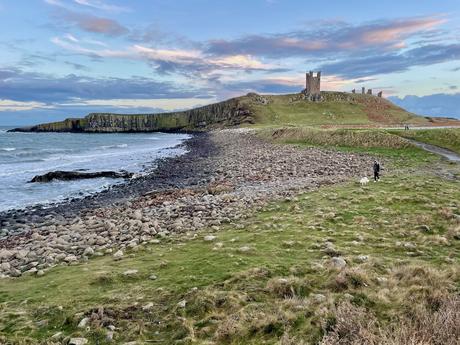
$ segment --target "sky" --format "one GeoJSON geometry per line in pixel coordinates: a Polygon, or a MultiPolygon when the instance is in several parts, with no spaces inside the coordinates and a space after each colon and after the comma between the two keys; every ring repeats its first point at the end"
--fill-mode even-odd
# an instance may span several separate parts
{"type": "Polygon", "coordinates": [[[460,117],[460,0],[388,0],[384,1],[340,0],[319,1],[299,0],[132,0],[0,0],[0,125],[27,125],[73,117],[80,117],[92,112],[112,112],[135,113],[160,112],[191,108],[251,92],[268,93],[293,93],[303,90],[306,70],[322,71],[322,90],[348,91],[364,86],[379,91],[396,103],[424,115],[460,117]]]}

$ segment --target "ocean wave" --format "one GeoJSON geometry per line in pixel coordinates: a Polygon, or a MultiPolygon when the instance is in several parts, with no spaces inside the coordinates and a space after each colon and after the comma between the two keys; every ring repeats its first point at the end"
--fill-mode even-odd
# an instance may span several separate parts
{"type": "Polygon", "coordinates": [[[6,148],[0,148],[0,151],[9,151],[7,152],[11,151],[15,151],[17,149],[13,147],[14,148],[8,147],[4,147],[6,148]]]}
{"type": "Polygon", "coordinates": [[[120,148],[124,148],[128,147],[128,144],[118,144],[116,145],[107,145],[101,146],[99,147],[103,149],[120,148]]]}

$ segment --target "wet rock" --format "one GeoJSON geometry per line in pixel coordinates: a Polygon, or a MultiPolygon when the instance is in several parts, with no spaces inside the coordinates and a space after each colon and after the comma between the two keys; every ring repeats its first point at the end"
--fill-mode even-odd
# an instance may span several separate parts
{"type": "Polygon", "coordinates": [[[54,171],[41,175],[37,175],[28,182],[32,183],[36,183],[38,182],[42,183],[46,182],[50,182],[54,180],[68,181],[73,180],[88,179],[105,177],[110,178],[130,178],[134,175],[132,173],[124,172],[107,171],[95,172],[90,172],[68,171],[54,171]]]}

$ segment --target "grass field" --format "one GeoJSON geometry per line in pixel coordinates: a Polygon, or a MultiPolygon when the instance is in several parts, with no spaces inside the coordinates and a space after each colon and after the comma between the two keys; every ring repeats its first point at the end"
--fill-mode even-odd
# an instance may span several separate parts
{"type": "Polygon", "coordinates": [[[323,130],[311,127],[282,127],[284,128],[266,129],[259,130],[259,136],[267,140],[271,140],[280,143],[304,146],[312,146],[341,151],[371,154],[377,158],[386,159],[390,159],[394,166],[405,167],[435,162],[439,160],[438,156],[427,152],[413,145],[406,140],[397,135],[384,130],[372,129],[362,130],[340,129],[335,129],[323,130]]]}
{"type": "MultiPolygon", "coordinates": [[[[458,299],[454,299],[460,288],[460,182],[444,180],[434,176],[398,174],[384,177],[382,182],[363,187],[354,182],[325,188],[281,202],[273,203],[244,223],[224,226],[212,241],[203,240],[209,232],[165,239],[140,251],[130,253],[122,261],[114,261],[110,256],[98,258],[74,266],[53,268],[43,277],[28,277],[0,281],[0,333],[3,344],[35,344],[63,331],[60,339],[70,336],[83,336],[91,340],[91,344],[107,344],[108,325],[115,325],[114,341],[119,343],[137,340],[143,343],[181,344],[303,344],[318,344],[323,338],[323,344],[336,344],[337,332],[348,332],[350,337],[358,337],[356,344],[365,342],[360,337],[397,340],[404,335],[392,331],[401,323],[415,323],[406,329],[415,340],[424,336],[417,322],[427,318],[434,323],[438,313],[445,312],[454,317],[459,317],[458,299]],[[348,326],[340,317],[344,312],[355,322],[348,326]],[[79,329],[78,324],[85,317],[89,317],[88,324],[79,329]],[[135,268],[139,272],[127,277],[122,273],[135,268]],[[334,268],[342,261],[336,257],[346,260],[346,268],[334,268]],[[353,325],[363,327],[362,332],[357,332],[353,325]],[[370,325],[364,320],[375,320],[370,325]],[[149,279],[154,274],[158,279],[149,279]]],[[[454,334],[442,334],[446,343],[454,334]]]]}
{"type": "Polygon", "coordinates": [[[122,344],[136,340],[140,344],[275,344],[283,345],[402,344],[457,344],[460,334],[460,171],[459,165],[445,164],[436,156],[414,147],[396,134],[377,130],[321,130],[303,127],[260,130],[259,136],[279,143],[313,146],[379,155],[387,161],[381,182],[362,186],[355,181],[327,187],[268,205],[248,219],[205,231],[162,238],[156,243],[128,253],[118,262],[109,255],[74,265],[52,268],[43,277],[31,276],[0,280],[0,344],[65,344],[71,336],[89,338],[89,344],[122,344]]]}
{"type": "Polygon", "coordinates": [[[395,131],[391,131],[391,133],[407,138],[449,149],[460,154],[460,128],[451,128],[449,129],[442,129],[420,130],[413,130],[405,131],[401,130],[395,131]]]}
{"type": "MultiPolygon", "coordinates": [[[[270,96],[263,96],[269,102],[266,104],[261,104],[257,102],[250,102],[250,106],[254,110],[255,116],[255,123],[259,126],[303,126],[336,125],[384,125],[408,123],[417,124],[429,123],[427,119],[412,114],[384,99],[373,96],[332,92],[322,92],[323,101],[319,102],[310,102],[300,99],[298,94],[270,96]]],[[[245,97],[245,103],[252,98],[245,97]]]]}

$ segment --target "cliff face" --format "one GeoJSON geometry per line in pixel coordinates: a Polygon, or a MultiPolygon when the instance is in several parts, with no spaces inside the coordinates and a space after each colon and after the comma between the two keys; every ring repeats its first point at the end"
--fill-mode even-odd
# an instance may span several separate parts
{"type": "Polygon", "coordinates": [[[94,113],[79,119],[68,119],[60,122],[48,123],[26,128],[20,128],[12,131],[53,132],[91,132],[95,133],[128,132],[151,132],[158,131],[169,132],[194,131],[235,126],[245,123],[257,123],[263,125],[274,125],[281,126],[288,125],[393,125],[405,123],[422,124],[429,122],[424,118],[410,113],[396,106],[386,99],[375,96],[338,92],[321,92],[321,101],[313,102],[306,98],[304,93],[279,95],[261,95],[250,93],[244,96],[186,111],[156,114],[138,114],[130,115],[106,113],[94,113]]]}
{"type": "Polygon", "coordinates": [[[214,127],[222,127],[236,125],[244,123],[252,122],[251,111],[245,102],[240,98],[235,98],[226,101],[205,106],[186,111],[156,114],[136,114],[132,115],[103,113],[92,113],[81,119],[66,119],[65,121],[42,124],[26,128],[19,128],[13,131],[49,132],[92,132],[96,133],[103,132],[147,132],[160,131],[171,132],[208,129],[214,127]]]}

